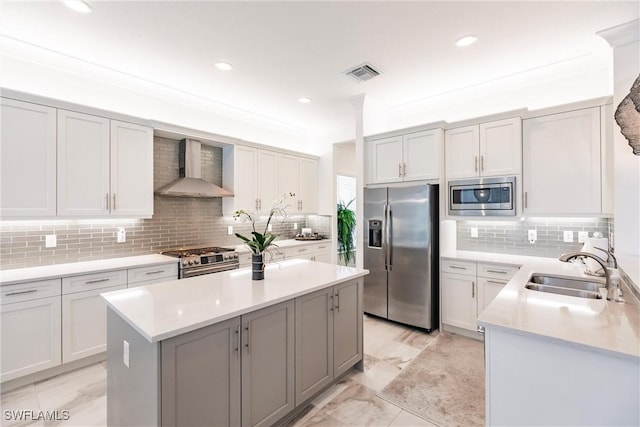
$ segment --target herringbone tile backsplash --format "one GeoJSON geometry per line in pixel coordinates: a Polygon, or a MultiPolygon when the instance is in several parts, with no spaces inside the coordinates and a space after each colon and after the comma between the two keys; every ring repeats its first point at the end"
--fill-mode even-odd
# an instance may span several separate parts
{"type": "MultiPolygon", "coordinates": [[[[156,253],[170,248],[206,245],[226,246],[239,244],[240,240],[233,235],[227,235],[227,227],[232,225],[235,233],[250,234],[251,224],[244,224],[229,217],[222,217],[222,199],[201,199],[154,197],[154,218],[141,220],[118,220],[110,219],[98,220],[5,222],[0,225],[0,269],[7,269],[156,253]],[[45,235],[53,234],[57,235],[57,248],[45,248],[45,235]],[[128,240],[124,243],[116,243],[116,233],[119,228],[125,228],[128,240]]],[[[158,188],[178,177],[178,146],[177,141],[156,137],[154,141],[154,188],[158,188]]],[[[291,238],[295,234],[294,223],[300,228],[309,226],[323,235],[330,235],[330,217],[320,216],[292,216],[283,221],[273,221],[273,231],[282,238],[291,238]]],[[[222,149],[203,145],[202,150],[202,178],[217,185],[222,185],[222,149]]],[[[266,222],[266,217],[257,224],[257,229],[263,229],[266,222]]]]}

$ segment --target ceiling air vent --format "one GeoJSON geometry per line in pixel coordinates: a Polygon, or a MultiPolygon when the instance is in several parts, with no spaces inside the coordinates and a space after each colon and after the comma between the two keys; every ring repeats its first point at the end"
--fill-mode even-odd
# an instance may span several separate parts
{"type": "Polygon", "coordinates": [[[365,63],[354,68],[344,73],[359,82],[364,82],[369,80],[379,75],[381,73],[376,70],[369,64],[365,63]]]}

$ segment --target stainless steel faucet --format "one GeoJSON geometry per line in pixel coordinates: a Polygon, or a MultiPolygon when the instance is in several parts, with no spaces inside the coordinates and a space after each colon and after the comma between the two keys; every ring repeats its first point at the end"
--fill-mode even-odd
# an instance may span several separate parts
{"type": "Polygon", "coordinates": [[[617,283],[613,283],[611,279],[611,273],[607,265],[607,261],[589,252],[573,252],[564,254],[559,257],[559,261],[568,262],[572,259],[583,257],[591,258],[600,264],[604,272],[605,276],[607,293],[607,300],[617,302],[624,302],[619,288],[617,283]]]}
{"type": "Polygon", "coordinates": [[[607,253],[608,257],[607,258],[608,265],[613,268],[617,268],[617,260],[613,253],[609,250],[597,247],[593,248],[607,253]]]}

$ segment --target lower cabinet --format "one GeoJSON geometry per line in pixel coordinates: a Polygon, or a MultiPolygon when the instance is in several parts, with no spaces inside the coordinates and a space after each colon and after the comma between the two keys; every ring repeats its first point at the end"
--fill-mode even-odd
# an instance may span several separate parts
{"type": "Polygon", "coordinates": [[[441,291],[442,324],[475,331],[477,327],[477,318],[487,307],[519,269],[517,266],[480,263],[465,261],[442,260],[441,291]]]}
{"type": "Polygon", "coordinates": [[[61,364],[61,314],[60,297],[56,296],[0,305],[0,319],[2,342],[0,353],[1,378],[2,382],[10,380],[61,364]]]}
{"type": "Polygon", "coordinates": [[[107,334],[106,327],[106,302],[100,297],[101,293],[124,289],[126,285],[114,286],[116,287],[103,288],[62,295],[62,362],[66,363],[106,351],[107,334]]]}
{"type": "Polygon", "coordinates": [[[360,281],[352,281],[297,298],[296,305],[296,406],[304,402],[362,359],[362,290],[360,281]]]}
{"type": "Polygon", "coordinates": [[[161,348],[162,413],[161,418],[163,427],[193,426],[239,426],[241,418],[241,371],[240,348],[240,317],[233,319],[163,341],[161,348]]]}

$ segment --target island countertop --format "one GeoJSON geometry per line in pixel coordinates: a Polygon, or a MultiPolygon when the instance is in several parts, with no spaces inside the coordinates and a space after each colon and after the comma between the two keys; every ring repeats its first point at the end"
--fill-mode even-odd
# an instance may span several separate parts
{"type": "Polygon", "coordinates": [[[260,281],[251,281],[251,268],[241,269],[111,292],[101,294],[109,306],[148,341],[152,343],[176,336],[284,301],[366,275],[369,271],[338,265],[322,263],[301,259],[293,259],[267,265],[265,269],[265,279],[260,281]]]}

